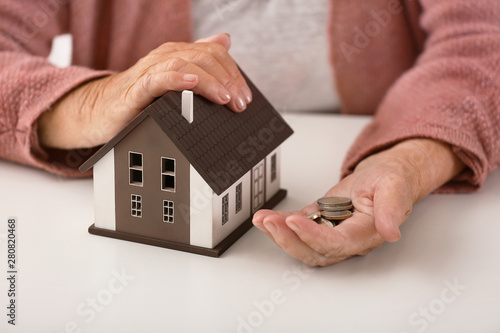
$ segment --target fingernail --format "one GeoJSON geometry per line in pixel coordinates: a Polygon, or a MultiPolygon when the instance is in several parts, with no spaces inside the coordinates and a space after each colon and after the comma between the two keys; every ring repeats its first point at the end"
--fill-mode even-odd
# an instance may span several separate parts
{"type": "Polygon", "coordinates": [[[277,228],[276,227],[273,223],[265,221],[264,224],[263,222],[265,228],[272,234],[275,234],[277,232],[277,228]]]}
{"type": "Polygon", "coordinates": [[[245,87],[242,88],[241,91],[245,98],[245,100],[247,104],[251,102],[252,100],[252,94],[249,88],[245,86],[245,87]]]}
{"type": "Polygon", "coordinates": [[[223,103],[228,103],[230,101],[231,97],[229,93],[228,93],[226,89],[220,89],[218,95],[220,99],[223,103]]]}
{"type": "Polygon", "coordinates": [[[235,101],[237,110],[240,111],[244,111],[246,109],[246,105],[242,98],[241,97],[237,97],[237,99],[235,101]]]}
{"type": "Polygon", "coordinates": [[[195,82],[198,78],[198,76],[194,74],[186,74],[184,75],[183,76],[183,80],[186,81],[191,82],[195,82]]]}
{"type": "Polygon", "coordinates": [[[300,227],[294,222],[290,220],[287,220],[286,222],[287,226],[295,232],[299,232],[300,231],[300,227]]]}
{"type": "Polygon", "coordinates": [[[399,226],[397,222],[395,221],[393,221],[393,224],[396,229],[399,230],[399,226]]]}
{"type": "Polygon", "coordinates": [[[396,231],[398,232],[400,238],[401,235],[399,227],[397,223],[395,222],[394,221],[394,226],[396,231]]]}

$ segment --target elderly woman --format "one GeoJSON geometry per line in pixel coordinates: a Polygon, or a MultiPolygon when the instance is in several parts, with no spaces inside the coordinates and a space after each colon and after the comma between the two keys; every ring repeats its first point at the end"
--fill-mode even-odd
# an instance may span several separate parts
{"type": "Polygon", "coordinates": [[[215,30],[232,32],[234,46],[232,55],[280,109],[334,109],[339,103],[343,112],[354,114],[375,114],[373,120],[354,143],[345,160],[342,179],[326,195],[351,197],[356,210],[354,215],[334,229],[327,229],[302,216],[318,208],[313,204],[296,213],[258,211],[253,220],[255,225],[292,256],[310,265],[331,265],[354,255],[365,254],[385,241],[395,241],[400,238],[399,227],[407,218],[416,202],[433,191],[452,193],[477,190],[500,162],[500,19],[500,3],[496,0],[357,0],[285,1],[124,0],[96,1],[51,0],[31,1],[0,0],[0,102],[1,108],[0,157],[68,176],[79,176],[73,157],[75,149],[97,147],[111,138],[151,101],[170,90],[190,89],[216,103],[225,104],[235,112],[243,112],[253,97],[229,52],[231,38],[226,33],[190,42],[215,30]],[[70,32],[74,38],[72,66],[58,69],[46,60],[53,37],[70,32]],[[313,105],[305,103],[304,95],[319,93],[313,105]]]}

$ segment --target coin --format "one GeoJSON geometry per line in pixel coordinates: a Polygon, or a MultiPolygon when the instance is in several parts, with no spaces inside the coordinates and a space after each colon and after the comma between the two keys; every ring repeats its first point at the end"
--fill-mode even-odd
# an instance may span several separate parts
{"type": "Polygon", "coordinates": [[[324,197],[317,200],[318,205],[333,206],[342,206],[351,205],[352,203],[351,199],[346,197],[324,197]]]}
{"type": "Polygon", "coordinates": [[[318,224],[327,226],[333,228],[344,220],[352,216],[353,212],[352,211],[353,207],[351,199],[346,197],[324,197],[317,200],[318,205],[320,210],[318,212],[314,212],[305,216],[313,220],[318,224]]]}
{"type": "Polygon", "coordinates": [[[308,218],[314,220],[321,217],[321,212],[319,211],[311,213],[305,216],[308,218]]]}
{"type": "Polygon", "coordinates": [[[319,205],[319,209],[321,210],[328,211],[336,211],[347,210],[351,210],[353,207],[352,203],[351,205],[339,206],[329,206],[319,205]]]}
{"type": "Polygon", "coordinates": [[[333,222],[323,218],[320,218],[319,223],[320,225],[324,225],[330,228],[333,228],[335,226],[335,222],[334,224],[333,222]]]}
{"type": "Polygon", "coordinates": [[[329,220],[343,220],[348,218],[352,216],[353,213],[352,212],[348,210],[343,210],[345,211],[321,211],[321,214],[322,218],[325,218],[329,220]]]}

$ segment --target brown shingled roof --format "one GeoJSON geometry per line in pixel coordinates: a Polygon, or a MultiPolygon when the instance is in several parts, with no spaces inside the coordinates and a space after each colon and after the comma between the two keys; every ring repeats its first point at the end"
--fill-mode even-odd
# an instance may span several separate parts
{"type": "Polygon", "coordinates": [[[293,132],[281,116],[247,77],[247,82],[253,94],[253,100],[243,113],[234,113],[225,106],[218,105],[198,95],[194,95],[194,120],[190,125],[181,114],[181,92],[171,91],[155,101],[142,112],[120,132],[79,168],[83,173],[89,169],[131,131],[149,115],[153,118],[163,131],[179,149],[218,196],[234,183],[290,136],[293,132]]]}

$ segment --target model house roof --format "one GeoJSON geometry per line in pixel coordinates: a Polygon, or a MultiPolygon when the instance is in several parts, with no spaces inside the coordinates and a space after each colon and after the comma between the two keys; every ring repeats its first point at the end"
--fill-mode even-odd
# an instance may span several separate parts
{"type": "Polygon", "coordinates": [[[182,92],[171,91],[156,100],[131,121],[126,127],[84,163],[80,166],[80,171],[84,172],[89,169],[147,117],[151,116],[162,130],[178,148],[218,196],[233,184],[253,167],[281,144],[293,131],[251,81],[246,78],[253,95],[253,100],[244,112],[238,113],[233,112],[225,106],[218,105],[198,95],[194,95],[194,120],[190,124],[181,114],[182,92]]]}

